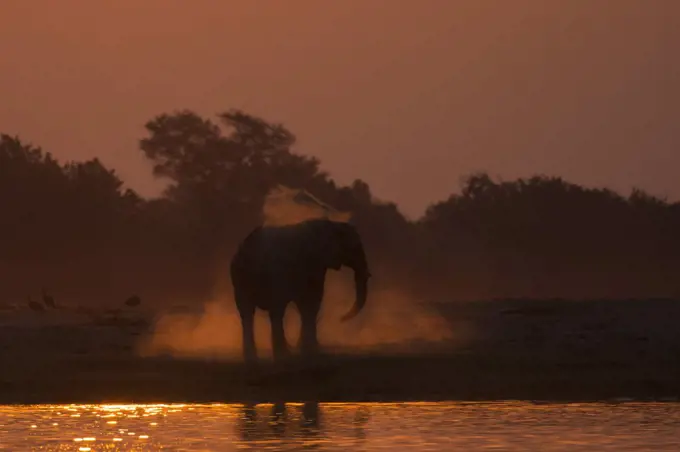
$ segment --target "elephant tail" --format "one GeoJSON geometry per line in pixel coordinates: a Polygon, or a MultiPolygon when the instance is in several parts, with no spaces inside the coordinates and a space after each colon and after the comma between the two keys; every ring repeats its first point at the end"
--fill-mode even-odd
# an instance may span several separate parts
{"type": "Polygon", "coordinates": [[[240,243],[231,261],[230,270],[231,270],[232,278],[241,270],[245,269],[249,266],[258,238],[262,229],[262,226],[258,226],[251,231],[240,243]]]}

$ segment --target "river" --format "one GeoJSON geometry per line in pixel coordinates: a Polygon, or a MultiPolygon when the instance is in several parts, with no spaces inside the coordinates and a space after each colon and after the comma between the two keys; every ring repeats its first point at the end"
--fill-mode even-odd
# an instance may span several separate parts
{"type": "Polygon", "coordinates": [[[454,450],[535,451],[673,451],[680,450],[680,403],[592,403],[554,404],[518,402],[484,403],[419,403],[319,404],[310,402],[305,404],[213,405],[176,404],[140,405],[56,405],[0,406],[0,450],[17,451],[39,450],[44,451],[230,451],[243,450],[276,451],[310,450],[323,451],[450,451],[454,450]]]}

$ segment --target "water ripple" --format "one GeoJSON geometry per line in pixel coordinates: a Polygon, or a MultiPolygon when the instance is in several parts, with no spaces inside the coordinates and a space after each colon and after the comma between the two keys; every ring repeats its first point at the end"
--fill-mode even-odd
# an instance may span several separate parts
{"type": "Polygon", "coordinates": [[[225,405],[159,404],[127,405],[123,404],[0,406],[0,450],[83,451],[232,451],[240,450],[281,451],[305,450],[338,451],[416,450],[421,451],[466,450],[619,451],[655,450],[679,450],[680,442],[677,433],[680,422],[680,403],[629,403],[539,404],[512,402],[498,403],[406,403],[384,404],[321,404],[310,402],[302,404],[225,405]]]}

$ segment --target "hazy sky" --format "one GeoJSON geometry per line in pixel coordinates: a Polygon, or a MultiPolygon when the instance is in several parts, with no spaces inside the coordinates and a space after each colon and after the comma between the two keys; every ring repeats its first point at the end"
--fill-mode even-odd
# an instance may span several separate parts
{"type": "Polygon", "coordinates": [[[116,169],[130,186],[149,196],[160,191],[136,144],[144,136],[143,124],[157,114],[187,107],[207,116],[234,107],[286,125],[299,137],[299,151],[320,157],[324,166],[341,184],[364,178],[379,198],[397,201],[407,214],[417,217],[427,205],[459,189],[461,176],[481,169],[507,179],[541,173],[559,175],[578,183],[609,186],[626,192],[634,185],[673,199],[680,198],[680,0],[193,0],[119,0],[99,3],[91,0],[2,0],[0,19],[0,132],[16,134],[65,160],[97,156],[116,169]]]}

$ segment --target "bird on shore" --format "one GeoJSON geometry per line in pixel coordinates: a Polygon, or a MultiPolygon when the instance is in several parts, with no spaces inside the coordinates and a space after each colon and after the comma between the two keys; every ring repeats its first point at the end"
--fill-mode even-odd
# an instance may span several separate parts
{"type": "Polygon", "coordinates": [[[139,296],[135,295],[133,295],[126,300],[124,304],[130,307],[135,307],[140,305],[141,304],[141,300],[139,296]]]}
{"type": "Polygon", "coordinates": [[[28,307],[33,310],[36,311],[45,311],[45,306],[42,304],[38,302],[33,300],[29,295],[28,297],[28,307]]]}
{"type": "Polygon", "coordinates": [[[42,295],[43,301],[46,306],[51,308],[53,309],[57,309],[57,307],[54,299],[52,295],[48,294],[45,288],[43,286],[42,291],[42,295]]]}

